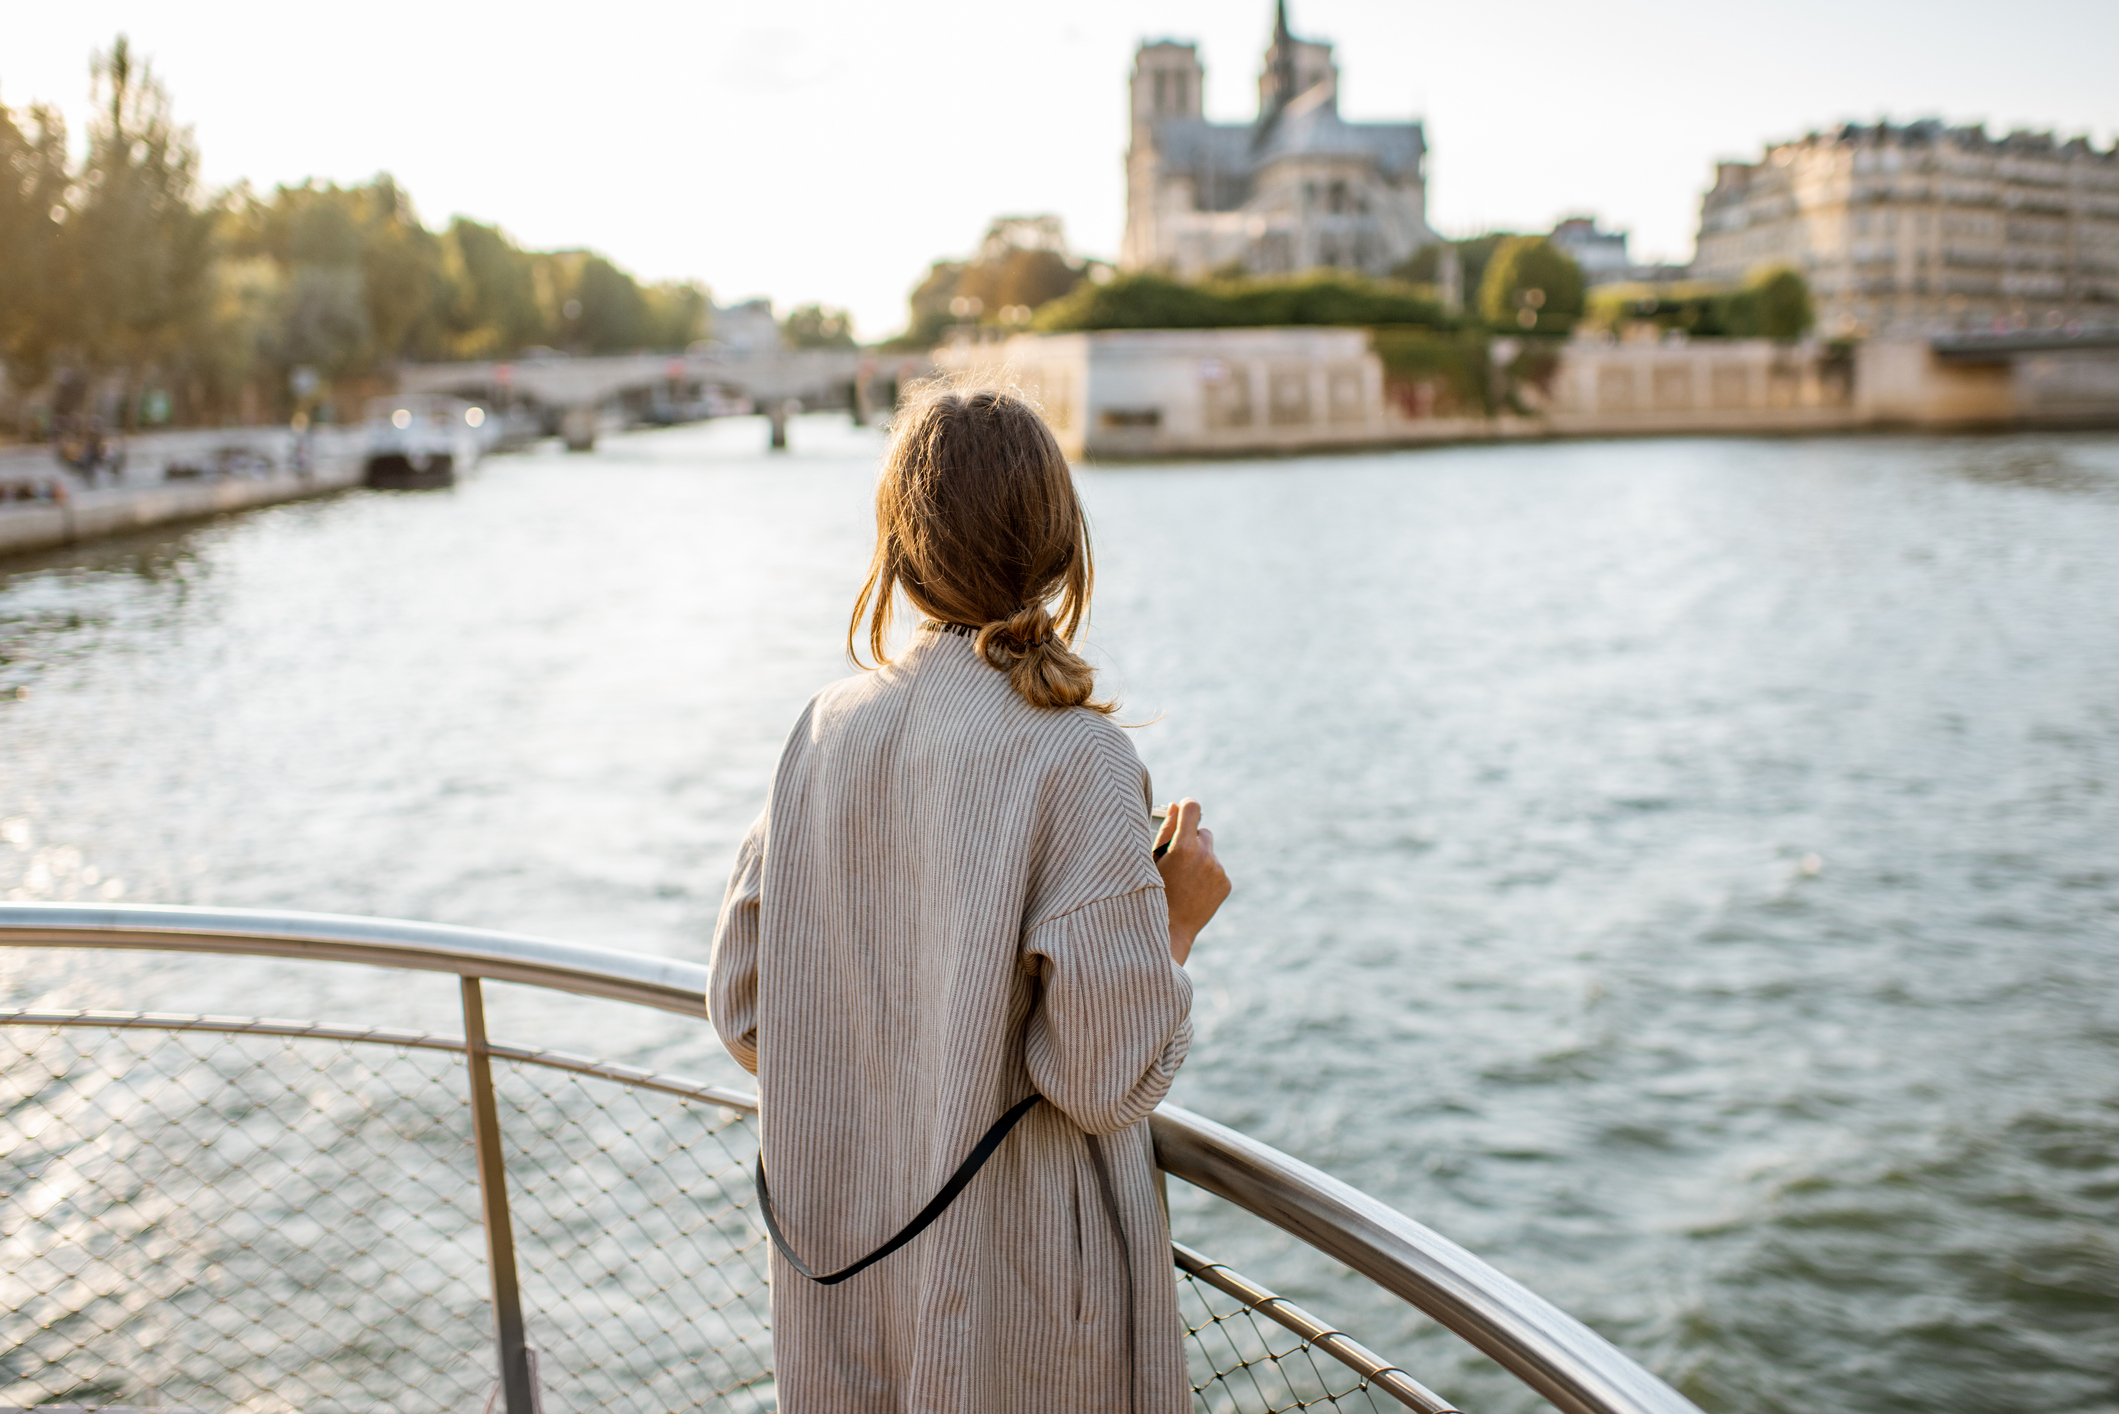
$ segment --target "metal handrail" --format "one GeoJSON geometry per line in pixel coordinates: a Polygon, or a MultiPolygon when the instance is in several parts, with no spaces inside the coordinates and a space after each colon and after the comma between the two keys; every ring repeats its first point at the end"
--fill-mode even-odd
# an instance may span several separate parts
{"type": "MultiPolygon", "coordinates": [[[[1157,1159],[1165,1171],[1271,1222],[1414,1305],[1488,1356],[1567,1414],[1699,1414],[1696,1406],[1574,1318],[1439,1234],[1352,1186],[1271,1147],[1179,1107],[1164,1104],[1150,1118],[1157,1159]]],[[[620,1000],[703,1017],[708,970],[698,964],[490,931],[390,920],[263,910],[224,910],[167,906],[0,903],[0,945],[114,948],[247,954],[453,973],[465,978],[466,1049],[497,1056],[510,1051],[484,1038],[477,979],[489,978],[620,1000]]],[[[509,1386],[521,1337],[504,1341],[503,1378],[509,1386]]],[[[488,1204],[506,1197],[489,1187],[488,1204]]],[[[508,1409],[519,1407],[511,1386],[508,1409]]]]}
{"type": "Polygon", "coordinates": [[[287,911],[148,905],[90,905],[66,903],[0,903],[0,929],[9,945],[75,947],[261,955],[312,961],[338,961],[505,981],[625,1001],[704,1019],[708,972],[701,964],[502,932],[399,920],[287,911]]]}

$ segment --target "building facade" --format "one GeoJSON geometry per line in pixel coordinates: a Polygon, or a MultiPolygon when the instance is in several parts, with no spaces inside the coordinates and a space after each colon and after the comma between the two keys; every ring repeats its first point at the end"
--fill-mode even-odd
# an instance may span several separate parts
{"type": "Polygon", "coordinates": [[[1834,337],[2039,329],[2101,330],[2119,327],[2119,148],[2098,151],[2085,140],[2021,132],[1994,140],[1978,127],[1951,128],[1932,121],[1903,125],[1849,125],[1770,148],[1759,163],[1722,163],[1703,203],[1693,275],[1706,280],[1736,281],[1763,267],[1793,266],[1809,281],[1821,332],[1834,337]]]}
{"type": "Polygon", "coordinates": [[[1551,244],[1574,259],[1581,271],[1585,284],[1590,286],[1624,281],[1632,278],[1633,268],[1628,252],[1627,232],[1602,230],[1592,215],[1565,218],[1558,223],[1548,238],[1551,244]]]}
{"type": "Polygon", "coordinates": [[[1382,275],[1436,239],[1425,221],[1424,134],[1420,123],[1350,123],[1338,113],[1338,73],[1330,45],[1292,37],[1282,0],[1259,80],[1259,115],[1252,123],[1218,125],[1202,114],[1203,67],[1194,44],[1163,41],[1140,45],[1130,86],[1132,133],[1127,159],[1127,222],[1119,263],[1124,270],[1158,269],[1191,279],[1231,267],[1262,274],[1331,266],[1382,275]]]}

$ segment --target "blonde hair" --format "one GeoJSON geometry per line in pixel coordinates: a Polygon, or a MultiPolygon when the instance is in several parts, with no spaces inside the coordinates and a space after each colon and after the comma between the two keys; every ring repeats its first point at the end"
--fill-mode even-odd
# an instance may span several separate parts
{"type": "Polygon", "coordinates": [[[1117,704],[1094,700],[1094,669],[1072,649],[1090,603],[1094,573],[1087,523],[1065,457],[1037,411],[1011,392],[989,389],[966,391],[936,384],[896,414],[876,494],[877,540],[870,572],[854,606],[848,633],[848,654],[864,668],[856,645],[865,619],[872,666],[888,664],[886,645],[898,589],[928,617],[973,635],[975,651],[1007,676],[1022,700],[1041,709],[1078,706],[1109,714],[1117,704]]]}

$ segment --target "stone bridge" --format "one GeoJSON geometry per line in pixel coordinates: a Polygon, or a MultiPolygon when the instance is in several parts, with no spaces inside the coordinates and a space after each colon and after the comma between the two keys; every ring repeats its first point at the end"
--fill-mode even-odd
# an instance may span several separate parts
{"type": "Polygon", "coordinates": [[[902,384],[933,375],[935,365],[926,354],[888,355],[858,348],[736,352],[714,349],[696,352],[581,357],[546,355],[507,360],[407,365],[399,371],[401,391],[451,394],[509,407],[527,403],[544,412],[548,430],[562,434],[574,449],[591,447],[605,410],[622,405],[636,414],[677,418],[708,415],[742,399],[771,419],[773,447],[785,447],[787,414],[803,407],[846,407],[864,423],[876,408],[892,407],[902,384]]]}

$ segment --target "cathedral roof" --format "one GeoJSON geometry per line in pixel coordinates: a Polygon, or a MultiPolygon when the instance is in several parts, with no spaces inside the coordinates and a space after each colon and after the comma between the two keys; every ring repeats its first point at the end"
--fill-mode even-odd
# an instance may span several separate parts
{"type": "Polygon", "coordinates": [[[1386,175],[1404,175],[1416,172],[1425,150],[1424,133],[1419,122],[1385,123],[1351,123],[1341,118],[1329,93],[1313,91],[1287,106],[1274,120],[1252,162],[1259,167],[1283,158],[1301,156],[1368,158],[1386,175]]]}
{"type": "Polygon", "coordinates": [[[1310,103],[1307,95],[1281,112],[1258,144],[1259,129],[1253,124],[1216,124],[1200,118],[1166,119],[1153,124],[1154,145],[1166,173],[1191,175],[1202,183],[1201,197],[1206,197],[1205,182],[1247,181],[1273,162],[1300,157],[1338,157],[1372,161],[1383,175],[1398,177],[1415,175],[1426,149],[1420,122],[1374,123],[1345,121],[1329,101],[1310,103]]]}

